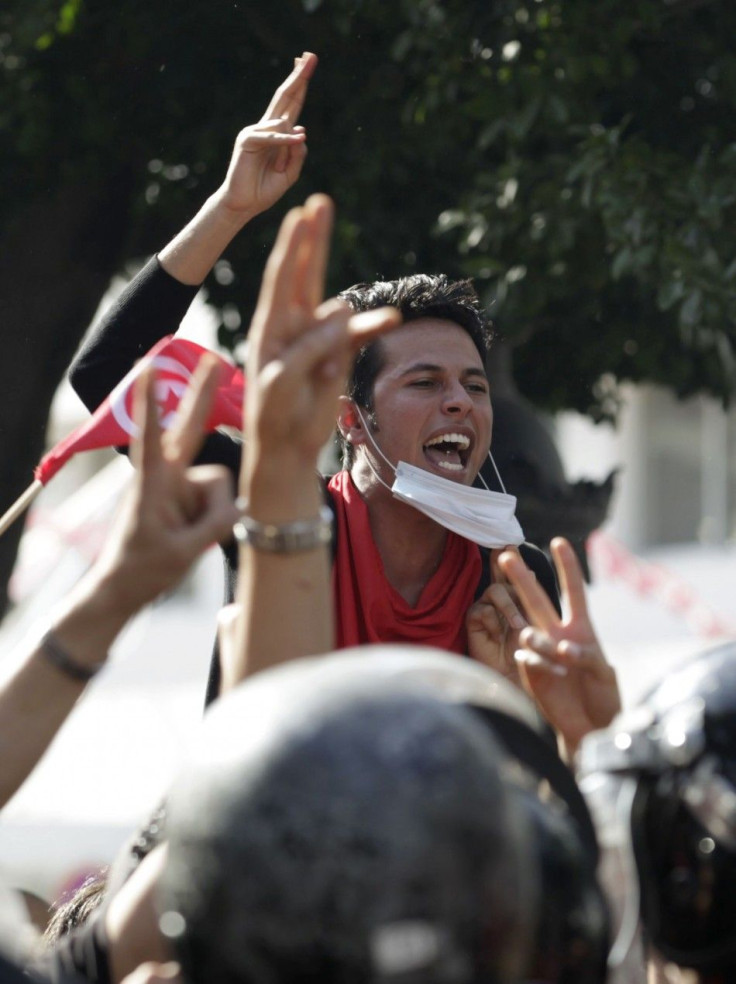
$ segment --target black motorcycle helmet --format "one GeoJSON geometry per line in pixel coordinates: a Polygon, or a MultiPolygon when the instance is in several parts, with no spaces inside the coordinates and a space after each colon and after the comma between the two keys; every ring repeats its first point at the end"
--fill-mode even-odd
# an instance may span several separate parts
{"type": "MultiPolygon", "coordinates": [[[[526,977],[537,926],[538,868],[529,819],[515,788],[504,776],[506,755],[485,723],[460,700],[448,698],[445,684],[452,677],[457,695],[467,694],[468,684],[458,657],[412,649],[399,655],[366,649],[356,653],[303,661],[263,673],[212,706],[196,756],[171,793],[167,821],[169,856],[161,886],[162,929],[172,938],[185,980],[194,984],[514,984],[526,977]]],[[[510,685],[489,671],[480,671],[486,690],[505,694],[510,685]]],[[[511,705],[526,706],[517,692],[507,695],[511,705]]]]}
{"type": "Polygon", "coordinates": [[[532,950],[534,957],[529,979],[537,984],[602,984],[607,978],[607,959],[610,940],[610,923],[607,902],[599,885],[588,847],[562,807],[526,791],[522,794],[525,800],[525,815],[531,819],[533,827],[533,843],[540,871],[540,900],[536,934],[532,950]]]}
{"type": "Polygon", "coordinates": [[[710,975],[736,972],[736,642],[700,653],[669,674],[630,713],[620,715],[608,730],[586,737],[581,752],[581,770],[591,776],[607,775],[613,782],[632,783],[630,835],[639,883],[641,919],[648,939],[666,960],[710,975]]]}
{"type": "Polygon", "coordinates": [[[534,828],[531,841],[539,878],[539,898],[535,936],[531,951],[532,961],[528,979],[536,984],[602,984],[607,978],[607,962],[611,938],[611,922],[608,903],[597,876],[599,853],[596,834],[588,808],[572,773],[559,757],[553,732],[538,718],[533,728],[497,699],[488,702],[481,692],[466,694],[468,703],[490,727],[509,755],[508,769],[515,777],[524,815],[534,828]]]}

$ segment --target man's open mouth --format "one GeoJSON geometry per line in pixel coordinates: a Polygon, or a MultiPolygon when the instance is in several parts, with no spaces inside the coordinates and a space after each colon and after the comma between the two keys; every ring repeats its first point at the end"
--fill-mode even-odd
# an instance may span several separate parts
{"type": "Polygon", "coordinates": [[[465,435],[453,432],[448,432],[435,436],[423,446],[424,453],[431,463],[437,467],[450,472],[460,472],[465,468],[470,449],[470,439],[465,435]]]}

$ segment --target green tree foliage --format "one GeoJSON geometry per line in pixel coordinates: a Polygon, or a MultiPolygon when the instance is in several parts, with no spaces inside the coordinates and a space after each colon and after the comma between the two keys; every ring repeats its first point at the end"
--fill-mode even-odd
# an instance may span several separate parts
{"type": "Polygon", "coordinates": [[[6,502],[23,487],[41,445],[49,398],[112,273],[161,246],[218,184],[238,128],[258,118],[273,88],[304,48],[322,58],[304,114],[311,151],[302,181],[285,202],[252,225],[216,269],[209,295],[223,312],[222,339],[232,342],[245,331],[267,249],[284,208],[314,189],[329,191],[339,204],[331,287],[424,269],[473,276],[503,335],[514,349],[514,374],[520,390],[541,408],[573,407],[598,419],[615,415],[618,380],[655,380],[683,396],[703,390],[727,399],[733,391],[736,308],[736,140],[736,6],[729,0],[364,0],[193,0],[179,4],[144,0],[6,0],[0,13],[0,226],[4,257],[0,273],[1,315],[9,347],[0,369],[0,390],[19,410],[4,412],[4,461],[13,461],[0,495],[6,502]]]}
{"type": "MultiPolygon", "coordinates": [[[[734,234],[736,51],[731,43],[736,11],[728,1],[663,0],[401,0],[389,5],[370,0],[286,0],[269,11],[263,4],[197,0],[183,6],[123,0],[112,7],[98,0],[15,0],[3,18],[3,83],[0,122],[10,152],[3,155],[0,213],[5,219],[31,196],[69,179],[115,179],[128,212],[117,260],[154,250],[219,179],[237,128],[255,118],[294,53],[311,46],[323,57],[307,111],[311,157],[298,197],[315,186],[332,192],[340,210],[333,285],[432,266],[475,277],[503,333],[516,347],[517,380],[537,405],[610,415],[611,379],[654,379],[685,395],[704,388],[725,398],[732,391],[736,277],[734,234]]],[[[213,292],[231,327],[245,322],[276,215],[260,222],[255,236],[234,251],[213,292]]]]}
{"type": "Polygon", "coordinates": [[[615,415],[615,380],[652,380],[672,388],[681,397],[705,389],[727,401],[733,392],[736,307],[735,233],[736,145],[731,121],[736,97],[736,51],[728,40],[736,9],[724,3],[680,0],[626,3],[607,0],[494,4],[495,18],[480,54],[486,63],[487,92],[477,87],[478,134],[474,144],[473,172],[457,207],[440,216],[438,225],[465,257],[464,269],[487,281],[487,299],[494,298],[498,319],[516,344],[516,381],[533,400],[552,409],[570,406],[596,417],[615,415]]]}

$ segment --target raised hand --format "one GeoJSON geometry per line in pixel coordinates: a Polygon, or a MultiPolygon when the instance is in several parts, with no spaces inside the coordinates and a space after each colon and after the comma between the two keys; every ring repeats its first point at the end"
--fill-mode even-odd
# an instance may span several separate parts
{"type": "MultiPolygon", "coordinates": [[[[265,270],[261,292],[249,335],[244,431],[246,446],[240,492],[254,504],[251,482],[254,466],[269,468],[280,496],[285,500],[299,479],[311,473],[310,488],[315,487],[317,456],[334,429],[337,404],[354,352],[374,335],[396,326],[401,321],[397,310],[386,308],[354,315],[345,303],[333,299],[323,303],[333,210],[329,197],[317,194],[286,216],[265,270]],[[294,482],[279,480],[279,476],[294,475],[294,482]]],[[[276,502],[267,503],[272,511],[276,502]]]]}
{"type": "MultiPolygon", "coordinates": [[[[324,506],[324,487],[318,478],[317,457],[334,430],[337,405],[354,351],[375,335],[398,325],[401,316],[393,307],[353,315],[346,304],[334,300],[323,302],[333,210],[330,198],[317,194],[285,217],[267,264],[248,342],[243,430],[245,446],[238,490],[248,516],[255,523],[281,525],[315,520],[324,506]]],[[[239,604],[221,626],[223,646],[223,689],[228,689],[255,672],[296,658],[330,651],[335,646],[329,552],[322,543],[309,549],[274,554],[242,544],[236,599],[239,604]]]]}
{"type": "Polygon", "coordinates": [[[199,286],[232,240],[253,217],[273,205],[299,177],[306,155],[306,133],[296,122],[305,100],[309,81],[316,67],[317,57],[306,51],[296,62],[292,72],[276,91],[263,118],[257,123],[244,128],[238,135],[225,179],[192,219],[158,254],[159,263],[169,275],[183,284],[199,286]]]}
{"type": "Polygon", "coordinates": [[[591,623],[587,607],[583,577],[576,556],[569,542],[563,538],[555,538],[550,546],[562,589],[564,617],[560,618],[532,572],[526,566],[517,552],[506,551],[499,557],[499,566],[516,590],[531,625],[522,631],[519,638],[520,648],[516,655],[523,684],[563,740],[568,757],[572,757],[585,734],[608,725],[622,705],[615,672],[606,659],[591,623]]]}
{"type": "Polygon", "coordinates": [[[0,806],[12,796],[40,758],[78,698],[88,679],[103,666],[113,641],[131,617],[163,591],[171,589],[207,546],[229,533],[236,516],[229,472],[216,466],[188,467],[199,446],[217,379],[217,363],[201,364],[181,405],[177,424],[163,435],[157,416],[154,374],[149,370],[141,375],[136,388],[136,418],[141,431],[130,447],[139,462],[132,484],[100,556],[54,612],[49,627],[56,659],[49,659],[49,635],[35,645],[0,687],[0,745],[14,749],[0,776],[0,806]]]}
{"type": "Polygon", "coordinates": [[[468,638],[468,652],[471,657],[505,676],[512,683],[523,688],[523,684],[515,657],[519,644],[520,631],[528,624],[519,606],[514,589],[504,575],[499,565],[500,550],[491,550],[492,582],[468,611],[466,618],[466,627],[468,638]]]}
{"type": "Polygon", "coordinates": [[[203,359],[180,405],[176,421],[169,431],[163,433],[158,418],[153,370],[143,373],[136,388],[136,414],[141,432],[131,445],[131,456],[136,466],[133,484],[98,564],[100,575],[114,579],[120,601],[134,610],[172,587],[206,548],[229,534],[236,515],[229,472],[221,466],[190,466],[202,443],[207,418],[218,381],[218,366],[214,360],[203,359]]]}
{"type": "Polygon", "coordinates": [[[267,209],[277,201],[299,177],[306,155],[306,131],[297,122],[305,100],[309,82],[317,66],[317,57],[312,53],[306,52],[295,60],[294,69],[277,89],[263,117],[259,122],[245,127],[237,136],[227,174],[220,191],[223,204],[235,212],[243,213],[249,218],[267,209]]]}

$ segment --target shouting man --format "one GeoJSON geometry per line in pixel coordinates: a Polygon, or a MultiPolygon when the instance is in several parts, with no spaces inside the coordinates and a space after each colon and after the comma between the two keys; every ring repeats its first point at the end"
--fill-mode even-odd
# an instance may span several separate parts
{"type": "MultiPolygon", "coordinates": [[[[442,276],[417,275],[392,282],[357,286],[323,305],[325,318],[347,307],[361,312],[391,307],[399,311],[386,321],[390,331],[360,349],[337,411],[337,425],[344,452],[344,469],[328,481],[322,530],[313,535],[329,535],[334,528],[333,577],[337,645],[401,641],[431,644],[484,661],[519,682],[514,655],[525,618],[496,565],[496,556],[505,545],[517,546],[557,605],[557,591],[551,567],[542,553],[527,544],[513,514],[513,498],[473,486],[490,447],[492,427],[491,395],[484,365],[490,330],[470,281],[453,282],[442,276]]],[[[71,367],[71,382],[88,407],[95,408],[141,355],[181,320],[198,289],[229,243],[249,220],[275,203],[298,178],[306,155],[305,130],[296,124],[317,59],[305,52],[273,98],[262,120],[239,133],[225,180],[188,225],[138,275],[99,324],[71,367]]],[[[199,461],[225,463],[238,475],[242,447],[223,434],[209,437],[199,461]]],[[[261,540],[261,548],[277,552],[298,548],[313,533],[301,529],[261,540]]],[[[327,264],[327,235],[315,244],[319,281],[327,264]]],[[[232,543],[224,546],[231,587],[238,554],[232,543]]],[[[258,539],[257,534],[242,527],[243,535],[258,539]]],[[[209,695],[216,692],[216,672],[209,695]]]]}

